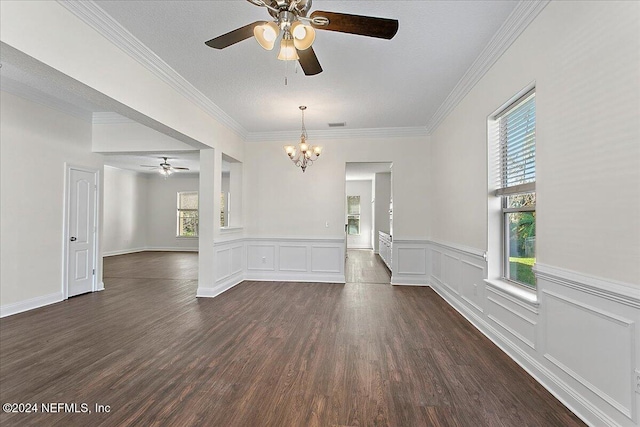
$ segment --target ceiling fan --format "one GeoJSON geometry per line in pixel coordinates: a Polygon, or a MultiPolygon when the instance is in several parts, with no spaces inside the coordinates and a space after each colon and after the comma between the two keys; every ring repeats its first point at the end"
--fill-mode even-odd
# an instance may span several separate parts
{"type": "Polygon", "coordinates": [[[176,171],[186,170],[187,172],[190,168],[180,167],[175,167],[167,162],[168,158],[166,157],[159,157],[164,161],[157,166],[143,165],[140,166],[143,167],[152,168],[157,169],[159,173],[165,177],[165,178],[172,174],[176,171]]]}
{"type": "Polygon", "coordinates": [[[391,40],[398,31],[398,20],[382,18],[321,11],[315,11],[307,16],[312,4],[312,0],[246,0],[254,5],[266,8],[273,19],[269,21],[257,21],[227,33],[205,42],[207,46],[218,49],[223,49],[253,36],[264,49],[271,51],[280,36],[280,48],[278,59],[283,60],[298,60],[305,75],[316,75],[323,71],[312,47],[315,36],[315,29],[333,31],[391,40]]]}

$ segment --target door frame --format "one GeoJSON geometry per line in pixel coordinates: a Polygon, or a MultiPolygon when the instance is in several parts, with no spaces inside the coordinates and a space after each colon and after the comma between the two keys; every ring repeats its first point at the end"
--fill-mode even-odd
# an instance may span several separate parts
{"type": "Polygon", "coordinates": [[[72,170],[87,172],[93,174],[95,178],[94,220],[94,230],[92,267],[96,272],[92,277],[92,288],[91,292],[96,292],[98,290],[98,258],[100,219],[99,211],[100,189],[100,170],[95,168],[79,166],[64,162],[65,172],[64,187],[63,224],[63,234],[62,238],[63,242],[62,277],[62,286],[63,300],[68,299],[68,290],[69,252],[69,224],[71,179],[70,175],[72,170]]]}

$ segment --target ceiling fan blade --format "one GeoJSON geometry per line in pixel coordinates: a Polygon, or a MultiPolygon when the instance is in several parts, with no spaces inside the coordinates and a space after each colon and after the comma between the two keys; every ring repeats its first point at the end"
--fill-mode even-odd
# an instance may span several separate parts
{"type": "Polygon", "coordinates": [[[319,25],[312,23],[313,27],[320,30],[324,30],[341,32],[385,39],[392,39],[398,31],[398,20],[392,19],[382,18],[347,14],[321,11],[314,11],[309,18],[322,17],[327,18],[330,22],[326,25],[319,25]]]}
{"type": "Polygon", "coordinates": [[[253,30],[255,26],[264,24],[266,21],[258,21],[236,29],[232,31],[205,42],[207,46],[218,49],[223,49],[253,36],[254,35],[253,30]]]}
{"type": "Polygon", "coordinates": [[[171,166],[170,169],[177,170],[189,170],[189,168],[183,167],[175,167],[171,166]]]}
{"type": "Polygon", "coordinates": [[[299,57],[298,61],[306,76],[316,75],[322,72],[323,70],[312,47],[307,48],[309,49],[303,50],[297,50],[298,56],[299,57]]]}

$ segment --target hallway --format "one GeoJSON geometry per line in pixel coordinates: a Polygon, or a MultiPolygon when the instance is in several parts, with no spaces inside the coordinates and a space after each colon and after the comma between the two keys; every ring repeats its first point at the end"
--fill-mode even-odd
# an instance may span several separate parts
{"type": "Polygon", "coordinates": [[[390,284],[391,274],[380,257],[371,250],[363,249],[347,249],[347,256],[345,272],[346,283],[388,284],[390,284]]]}

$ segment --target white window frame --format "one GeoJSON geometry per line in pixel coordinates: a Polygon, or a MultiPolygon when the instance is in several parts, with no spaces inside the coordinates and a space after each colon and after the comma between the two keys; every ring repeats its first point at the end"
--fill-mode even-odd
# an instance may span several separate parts
{"type": "Polygon", "coordinates": [[[359,195],[355,195],[351,196],[347,196],[347,234],[353,236],[357,236],[361,235],[361,199],[359,195]],[[358,213],[349,213],[349,198],[356,197],[358,198],[358,213]],[[357,220],[358,228],[358,233],[350,233],[348,225],[351,218],[357,220]]]}
{"type": "Polygon", "coordinates": [[[186,195],[195,194],[198,198],[198,206],[199,204],[199,196],[198,191],[177,191],[176,227],[176,237],[181,238],[197,238],[199,235],[199,209],[184,209],[180,207],[181,195],[186,195]],[[181,214],[183,212],[196,212],[196,226],[195,235],[191,236],[181,234],[181,226],[180,228],[181,214]]]}
{"type": "MultiPolygon", "coordinates": [[[[509,244],[510,233],[508,218],[508,213],[519,212],[535,212],[535,205],[530,207],[511,208],[507,207],[507,196],[528,193],[535,193],[535,165],[534,167],[534,180],[528,179],[521,183],[515,183],[511,180],[506,180],[504,174],[506,169],[503,161],[500,131],[500,119],[518,107],[531,96],[536,97],[535,86],[532,84],[511,99],[489,117],[488,126],[489,187],[490,191],[488,209],[489,207],[489,251],[488,256],[489,278],[486,282],[496,285],[496,281],[513,285],[521,289],[536,292],[536,283],[532,285],[515,280],[510,277],[509,244]]],[[[525,295],[524,299],[531,303],[536,300],[535,295],[525,295]]],[[[533,150],[535,154],[535,141],[533,150]]],[[[516,295],[521,292],[516,290],[516,295]]]]}

